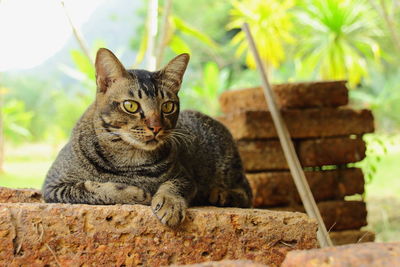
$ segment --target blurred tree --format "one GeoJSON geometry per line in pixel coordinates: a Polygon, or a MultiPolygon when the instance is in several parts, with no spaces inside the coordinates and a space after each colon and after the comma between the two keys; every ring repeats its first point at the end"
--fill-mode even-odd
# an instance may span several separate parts
{"type": "MultiPolygon", "coordinates": [[[[209,36],[192,26],[175,14],[172,13],[171,8],[167,6],[172,4],[168,1],[164,1],[166,6],[161,10],[165,16],[163,23],[168,22],[166,27],[161,27],[161,34],[159,34],[157,41],[157,50],[158,59],[157,66],[161,66],[163,61],[164,49],[165,47],[169,47],[175,54],[186,53],[192,54],[191,46],[189,45],[184,37],[188,37],[195,42],[200,42],[213,49],[217,49],[218,47],[217,43],[212,40],[209,36]]],[[[150,26],[146,26],[140,43],[132,42],[134,49],[138,49],[136,59],[132,67],[135,68],[145,59],[145,55],[148,48],[148,31],[150,26]]],[[[151,15],[149,10],[147,16],[151,15]]]]}
{"type": "Polygon", "coordinates": [[[297,30],[297,35],[299,40],[297,52],[297,69],[300,73],[300,77],[308,76],[312,73],[316,73],[318,78],[327,79],[348,79],[352,87],[358,84],[367,74],[367,63],[369,59],[379,60],[381,52],[380,46],[376,39],[382,32],[376,26],[377,19],[376,12],[374,12],[364,0],[331,0],[321,1],[305,0],[296,13],[298,24],[301,30],[297,30]]]}
{"type": "Polygon", "coordinates": [[[0,173],[3,173],[4,171],[4,155],[5,157],[4,150],[4,133],[3,114],[3,95],[5,94],[6,90],[5,88],[0,88],[0,173]]]}
{"type": "Polygon", "coordinates": [[[230,85],[231,71],[227,68],[220,69],[215,62],[207,62],[204,66],[202,73],[202,78],[195,82],[190,84],[185,88],[181,90],[180,95],[186,100],[182,102],[182,107],[192,109],[195,107],[199,110],[207,114],[217,115],[220,112],[219,107],[218,96],[224,91],[228,89],[230,85]]]}
{"type": "Polygon", "coordinates": [[[31,138],[31,132],[29,131],[29,127],[33,116],[33,112],[26,111],[25,104],[24,102],[16,99],[12,99],[6,102],[5,102],[2,108],[2,114],[4,117],[3,125],[4,129],[4,138],[15,143],[19,143],[24,142],[31,138]]]}
{"type": "Polygon", "coordinates": [[[379,131],[391,132],[396,133],[400,126],[400,78],[400,68],[395,71],[385,72],[383,73],[371,70],[371,78],[363,82],[362,87],[358,90],[352,90],[349,95],[355,104],[363,108],[367,108],[372,110],[376,119],[377,129],[379,131]]]}
{"type": "Polygon", "coordinates": [[[383,23],[388,32],[388,35],[390,39],[391,43],[393,47],[396,51],[398,56],[400,56],[400,35],[399,30],[400,2],[397,0],[369,0],[369,2],[374,9],[379,13],[384,23],[383,23]]]}
{"type": "MultiPolygon", "coordinates": [[[[290,11],[294,5],[294,1],[290,0],[284,0],[280,1],[276,0],[237,0],[233,2],[233,7],[230,12],[231,16],[231,20],[227,27],[229,29],[237,29],[241,27],[245,21],[249,24],[261,57],[267,66],[277,68],[285,59],[285,45],[289,43],[294,43],[295,40],[292,35],[293,23],[293,15],[290,11]]],[[[248,43],[243,32],[238,32],[231,41],[233,45],[238,45],[236,54],[240,55],[246,52],[246,63],[251,68],[255,68],[255,62],[248,48],[248,43]]]]}

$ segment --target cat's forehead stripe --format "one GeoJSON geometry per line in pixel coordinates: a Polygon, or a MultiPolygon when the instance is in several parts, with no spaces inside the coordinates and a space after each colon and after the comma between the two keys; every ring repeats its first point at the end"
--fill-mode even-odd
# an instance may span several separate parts
{"type": "Polygon", "coordinates": [[[151,97],[153,98],[158,94],[157,91],[158,90],[155,84],[154,83],[155,81],[150,80],[152,79],[143,79],[139,78],[139,84],[140,86],[139,90],[143,90],[144,94],[145,94],[149,97],[151,97]]]}

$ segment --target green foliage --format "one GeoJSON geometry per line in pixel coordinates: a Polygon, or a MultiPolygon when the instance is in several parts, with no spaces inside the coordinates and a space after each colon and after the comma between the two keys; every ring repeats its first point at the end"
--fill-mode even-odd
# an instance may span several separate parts
{"type": "MultiPolygon", "coordinates": [[[[272,0],[237,0],[233,2],[233,7],[230,13],[232,17],[231,22],[227,25],[228,29],[234,29],[241,28],[244,22],[247,22],[252,31],[256,44],[259,50],[260,56],[267,65],[271,65],[276,68],[285,60],[285,45],[289,43],[293,43],[294,39],[292,35],[293,23],[293,15],[290,11],[294,5],[294,1],[290,0],[284,0],[280,1],[272,0]]],[[[240,32],[232,38],[232,44],[237,45],[237,56],[246,52],[246,62],[249,67],[255,68],[255,62],[248,48],[248,44],[244,32],[240,32]]]]}
{"type": "MultiPolygon", "coordinates": [[[[95,91],[96,88],[95,69],[91,61],[83,51],[77,49],[73,49],[70,51],[70,55],[73,62],[75,68],[73,68],[63,65],[60,68],[65,74],[78,81],[82,84],[83,88],[87,89],[92,92],[95,91]]],[[[101,40],[96,40],[91,50],[92,59],[93,57],[94,59],[98,49],[102,47],[106,47],[106,43],[101,40]]]]}
{"type": "Polygon", "coordinates": [[[25,142],[31,139],[31,133],[29,130],[33,115],[33,111],[27,111],[24,102],[20,100],[12,99],[5,103],[2,107],[3,122],[4,132],[4,136],[7,141],[11,141],[17,143],[25,142]]]}
{"type": "Polygon", "coordinates": [[[367,144],[366,157],[361,164],[366,182],[372,182],[375,176],[377,171],[377,167],[378,167],[382,157],[386,155],[388,151],[387,148],[388,143],[383,139],[379,136],[374,134],[364,135],[364,140],[367,144]]]}
{"type": "MultiPolygon", "coordinates": [[[[167,29],[166,38],[165,40],[158,40],[158,42],[163,42],[163,45],[170,48],[175,54],[187,53],[192,54],[191,45],[188,44],[188,41],[200,42],[212,49],[218,49],[218,44],[211,39],[208,35],[197,29],[186,22],[176,15],[170,15],[168,19],[169,21],[169,28],[167,29]]],[[[131,42],[135,45],[133,46],[138,46],[138,49],[134,65],[134,67],[138,66],[144,59],[147,48],[148,37],[146,28],[146,30],[142,32],[142,36],[139,45],[135,42],[131,42]]]]}
{"type": "Polygon", "coordinates": [[[371,78],[362,85],[362,89],[354,90],[350,91],[350,97],[356,105],[365,108],[371,109],[374,113],[376,119],[377,129],[385,129],[386,132],[396,132],[400,127],[400,70],[384,73],[375,71],[371,71],[371,78]]]}
{"type": "Polygon", "coordinates": [[[80,50],[75,49],[70,51],[71,56],[74,63],[76,67],[81,73],[85,74],[86,77],[91,80],[95,80],[95,71],[94,67],[91,62],[85,54],[80,50]]]}
{"type": "Polygon", "coordinates": [[[368,5],[365,0],[328,0],[326,1],[305,1],[301,9],[296,12],[297,20],[302,30],[299,33],[299,48],[296,56],[300,58],[297,62],[299,71],[306,75],[311,72],[316,71],[321,79],[348,79],[351,85],[354,86],[360,82],[361,78],[367,76],[367,65],[368,59],[380,60],[380,47],[375,38],[381,34],[376,25],[376,14],[368,5]]]}
{"type": "Polygon", "coordinates": [[[207,114],[211,115],[215,115],[219,113],[219,108],[218,97],[221,93],[229,88],[230,71],[227,68],[223,69],[219,69],[218,65],[214,62],[207,62],[204,66],[202,73],[202,79],[196,81],[181,90],[181,103],[183,104],[183,108],[188,108],[192,109],[195,108],[207,114]]]}
{"type": "Polygon", "coordinates": [[[218,45],[208,36],[204,33],[197,29],[196,29],[180,18],[176,16],[170,16],[170,31],[168,34],[170,37],[169,42],[167,39],[167,44],[169,43],[171,49],[177,54],[186,52],[191,53],[190,47],[189,46],[184,39],[179,36],[182,34],[195,39],[201,42],[209,47],[213,49],[217,49],[218,45]]]}

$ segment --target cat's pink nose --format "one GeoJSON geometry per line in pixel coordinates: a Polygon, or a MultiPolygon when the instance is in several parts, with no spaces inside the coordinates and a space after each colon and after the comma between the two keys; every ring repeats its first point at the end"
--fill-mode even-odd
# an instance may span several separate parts
{"type": "Polygon", "coordinates": [[[153,126],[151,127],[147,127],[155,134],[157,134],[161,131],[162,127],[160,126],[153,126]]]}

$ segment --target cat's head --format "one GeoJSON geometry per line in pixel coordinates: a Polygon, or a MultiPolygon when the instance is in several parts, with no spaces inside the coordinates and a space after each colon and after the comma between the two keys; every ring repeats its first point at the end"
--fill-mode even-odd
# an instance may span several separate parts
{"type": "Polygon", "coordinates": [[[161,144],[166,142],[176,125],[179,113],[179,101],[178,94],[189,59],[189,54],[181,54],[174,58],[162,69],[152,72],[144,70],[126,70],[114,54],[107,49],[101,48],[97,53],[95,65],[96,73],[97,92],[95,106],[95,127],[98,137],[104,141],[112,143],[123,142],[138,149],[147,150],[154,150],[161,144]]]}

